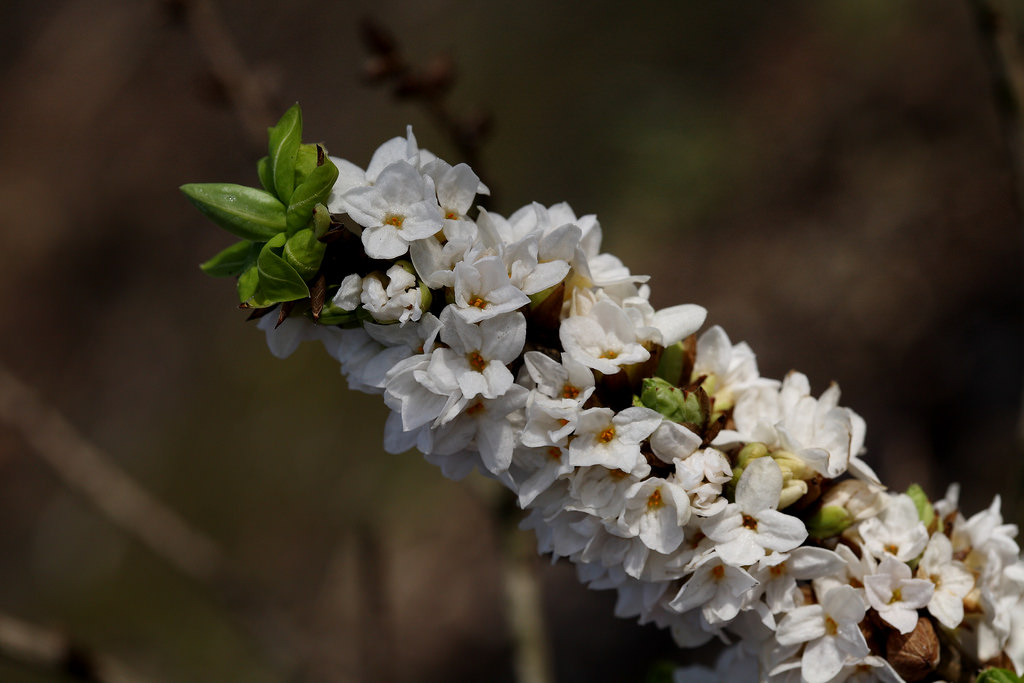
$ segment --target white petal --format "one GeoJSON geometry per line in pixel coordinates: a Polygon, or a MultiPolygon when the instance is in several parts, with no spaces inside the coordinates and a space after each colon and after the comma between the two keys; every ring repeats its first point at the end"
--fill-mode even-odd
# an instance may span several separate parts
{"type": "Polygon", "coordinates": [[[763,457],[755,459],[748,463],[736,487],[736,500],[744,514],[753,515],[762,510],[777,508],[783,484],[783,476],[780,468],[771,457],[763,457]]]}

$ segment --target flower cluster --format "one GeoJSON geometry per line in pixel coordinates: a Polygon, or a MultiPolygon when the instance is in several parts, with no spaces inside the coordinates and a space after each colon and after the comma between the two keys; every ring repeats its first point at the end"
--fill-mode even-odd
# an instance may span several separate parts
{"type": "MultiPolygon", "coordinates": [[[[337,168],[336,180],[308,219],[325,252],[305,280],[310,295],[282,302],[251,300],[274,355],[288,356],[302,340],[319,339],[357,390],[381,395],[392,412],[385,425],[384,448],[397,453],[416,447],[448,477],[461,478],[475,468],[510,488],[527,514],[523,525],[536,533],[541,551],[571,560],[588,586],[618,591],[617,614],[668,628],[680,646],[693,647],[715,639],[733,643],[714,670],[691,667],[677,671],[677,680],[754,680],[820,683],[854,680],[961,680],[990,665],[1024,671],[1024,572],[1013,526],[1002,523],[998,498],[989,509],[966,519],[958,509],[956,489],[934,504],[918,489],[889,493],[861,457],[866,424],[854,411],[841,406],[835,384],[815,398],[804,375],[793,372],[781,381],[760,377],[752,349],[713,326],[697,336],[706,314],[697,304],[654,310],[645,277],[634,275],[615,257],[600,251],[601,229],[594,216],[578,216],[566,205],[528,205],[506,217],[480,209],[472,219],[473,203],[488,190],[466,164],[452,166],[419,147],[411,131],[380,146],[365,169],[339,158],[319,161],[337,168]]],[[[206,270],[236,275],[218,254],[206,270]]],[[[256,235],[248,254],[266,248],[256,235]]],[[[304,229],[297,223],[279,242],[304,229]]]]}

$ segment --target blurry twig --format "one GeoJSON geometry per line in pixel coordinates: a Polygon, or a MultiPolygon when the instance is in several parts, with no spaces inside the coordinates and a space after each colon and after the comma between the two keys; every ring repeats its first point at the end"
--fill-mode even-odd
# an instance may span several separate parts
{"type": "Polygon", "coordinates": [[[29,665],[47,669],[60,674],[71,680],[86,683],[142,683],[143,679],[130,672],[119,662],[105,655],[98,654],[73,641],[63,633],[28,623],[5,614],[0,614],[0,656],[29,665]]]}
{"type": "Polygon", "coordinates": [[[1020,36],[1008,3],[1001,0],[968,0],[975,22],[984,58],[988,67],[996,110],[1013,175],[1014,190],[1019,223],[1024,227],[1024,57],[1022,53],[1020,36]]]}
{"type": "Polygon", "coordinates": [[[466,480],[474,499],[490,513],[500,549],[505,618],[513,646],[515,680],[519,683],[555,683],[552,654],[549,645],[540,580],[535,536],[518,528],[521,513],[516,497],[510,491],[491,479],[472,478],[466,480]]]}
{"type": "Polygon", "coordinates": [[[33,449],[71,489],[80,493],[116,525],[140,541],[158,556],[187,576],[203,583],[212,583],[224,573],[225,558],[215,542],[192,527],[175,512],[158,500],[117,467],[64,417],[42,401],[35,391],[18,379],[0,363],[0,419],[19,431],[33,449]]]}
{"type": "Polygon", "coordinates": [[[265,142],[267,128],[277,119],[271,107],[272,99],[262,80],[249,67],[211,0],[164,0],[169,10],[185,19],[208,64],[213,75],[224,89],[249,138],[261,147],[265,142]]]}
{"type": "MultiPolygon", "coordinates": [[[[974,19],[984,57],[989,70],[994,102],[1011,172],[1018,227],[1024,237],[1024,51],[1017,21],[1023,19],[1012,14],[1009,3],[998,0],[968,0],[974,19]]],[[[1024,443],[1024,404],[1022,404],[1018,422],[1018,438],[1024,443]]]]}
{"type": "Polygon", "coordinates": [[[493,202],[494,189],[491,178],[485,173],[481,155],[481,146],[491,129],[491,117],[484,112],[476,111],[460,116],[452,111],[445,99],[455,81],[456,72],[453,60],[447,54],[436,57],[422,69],[415,69],[402,55],[396,39],[383,26],[368,18],[364,18],[361,24],[361,36],[370,56],[363,70],[364,79],[370,84],[389,84],[394,98],[418,102],[453,144],[463,159],[489,187],[493,202]]]}

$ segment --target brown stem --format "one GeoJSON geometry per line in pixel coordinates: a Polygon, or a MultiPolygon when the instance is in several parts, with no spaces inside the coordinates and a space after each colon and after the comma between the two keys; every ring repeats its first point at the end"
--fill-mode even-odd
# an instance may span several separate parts
{"type": "Polygon", "coordinates": [[[107,656],[96,653],[73,641],[66,635],[58,631],[41,627],[4,614],[0,613],[0,656],[35,667],[48,669],[69,679],[86,683],[142,683],[143,679],[132,673],[119,662],[107,656]]]}

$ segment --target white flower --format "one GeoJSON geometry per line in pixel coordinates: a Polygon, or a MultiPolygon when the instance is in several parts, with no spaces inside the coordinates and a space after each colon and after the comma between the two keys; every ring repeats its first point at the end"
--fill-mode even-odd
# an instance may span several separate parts
{"type": "Polygon", "coordinates": [[[461,163],[453,166],[440,159],[435,159],[422,166],[422,172],[433,178],[436,189],[436,195],[446,221],[466,220],[476,194],[489,194],[489,190],[481,182],[479,177],[468,165],[461,163]]]}
{"type": "Polygon", "coordinates": [[[707,536],[718,543],[718,552],[725,563],[733,565],[749,565],[764,557],[766,550],[785,552],[795,548],[807,538],[807,531],[802,521],[777,510],[783,483],[783,475],[778,465],[769,456],[751,460],[742,474],[736,488],[736,503],[730,504],[720,513],[707,519],[701,526],[707,536]]]}
{"type": "Polygon", "coordinates": [[[821,597],[819,604],[798,607],[787,614],[778,624],[776,634],[777,641],[783,646],[806,643],[801,659],[801,672],[807,683],[826,683],[840,672],[849,661],[858,662],[869,654],[868,645],[858,626],[865,615],[866,608],[854,588],[842,584],[830,590],[821,597]]]}
{"type": "Polygon", "coordinates": [[[918,514],[917,509],[912,499],[907,494],[895,494],[890,497],[889,504],[880,516],[867,519],[861,523],[858,529],[867,550],[878,559],[888,554],[903,562],[907,562],[918,557],[928,543],[928,533],[918,514]]]}
{"type": "Polygon", "coordinates": [[[501,396],[492,400],[479,397],[469,402],[459,414],[444,424],[430,430],[430,444],[420,447],[424,452],[435,457],[458,455],[472,445],[478,453],[486,470],[496,475],[504,473],[511,464],[517,429],[508,416],[524,406],[528,390],[514,384],[501,396]]]}
{"type": "Polygon", "coordinates": [[[619,526],[629,534],[637,537],[650,549],[666,555],[676,550],[685,538],[684,528],[690,517],[690,506],[686,491],[676,484],[657,477],[653,477],[633,485],[626,493],[625,507],[619,517],[619,526]]]}
{"type": "Polygon", "coordinates": [[[787,553],[771,553],[762,558],[751,572],[759,582],[766,603],[773,613],[787,612],[799,606],[795,596],[800,593],[796,580],[812,580],[840,571],[844,565],[844,560],[834,552],[823,548],[807,547],[798,547],[787,553]]]}
{"type": "Polygon", "coordinates": [[[415,276],[400,265],[393,265],[384,276],[376,272],[363,278],[360,299],[363,306],[378,322],[399,322],[403,324],[409,321],[418,321],[422,313],[421,306],[422,299],[415,276]]]}
{"type": "Polygon", "coordinates": [[[516,313],[486,320],[479,325],[468,324],[449,307],[441,313],[441,339],[448,347],[438,349],[432,354],[428,368],[416,374],[416,379],[434,393],[449,396],[448,404],[439,419],[442,423],[449,420],[471,399],[477,396],[492,399],[501,396],[513,386],[513,377],[507,366],[520,354],[525,340],[526,324],[522,314],[516,313]]]}
{"type": "Polygon", "coordinates": [[[553,399],[570,399],[575,401],[581,406],[589,399],[595,388],[595,383],[592,371],[563,354],[559,362],[538,351],[528,351],[523,354],[524,367],[540,392],[553,399]]]}
{"type": "Polygon", "coordinates": [[[454,267],[454,286],[455,310],[466,322],[476,322],[519,309],[529,303],[529,298],[512,284],[501,260],[497,257],[486,257],[472,263],[460,262],[454,267]]]}
{"type": "Polygon", "coordinates": [[[694,572],[669,604],[672,609],[679,612],[684,612],[700,606],[702,615],[708,623],[713,624],[731,621],[737,616],[749,592],[758,582],[743,569],[723,563],[719,557],[712,555],[695,569],[694,572]]]}
{"type": "Polygon", "coordinates": [[[605,374],[613,374],[619,371],[620,366],[644,362],[650,357],[649,353],[637,340],[635,329],[629,317],[620,307],[609,301],[598,301],[587,315],[573,316],[563,320],[559,330],[559,336],[564,349],[575,361],[605,374]]]}
{"type": "Polygon", "coordinates": [[[891,555],[886,555],[881,561],[876,569],[876,573],[864,578],[865,591],[870,604],[878,613],[881,618],[904,634],[910,633],[916,626],[918,619],[917,610],[928,605],[934,592],[935,586],[931,581],[924,579],[914,579],[908,565],[891,555]]]}
{"type": "Polygon", "coordinates": [[[346,212],[357,223],[363,227],[361,238],[367,257],[378,259],[392,259],[404,255],[413,241],[431,236],[440,231],[444,223],[434,192],[433,183],[408,163],[400,161],[388,166],[381,171],[374,185],[353,188],[344,194],[343,201],[346,212]]]}
{"type": "Polygon", "coordinates": [[[961,562],[953,560],[952,544],[948,537],[940,533],[935,533],[931,537],[918,566],[917,574],[920,578],[929,580],[934,584],[935,590],[928,604],[928,610],[941,623],[949,629],[955,629],[964,618],[964,599],[974,586],[974,576],[961,562]]]}
{"type": "Polygon", "coordinates": [[[649,470],[649,466],[641,452],[640,444],[651,435],[664,419],[660,414],[647,408],[635,407],[625,409],[617,414],[609,408],[595,408],[584,410],[579,416],[574,438],[570,444],[569,458],[572,465],[578,466],[600,465],[635,473],[642,470],[649,470]]]}
{"type": "MultiPolygon", "coordinates": [[[[719,513],[728,505],[728,500],[721,496],[722,486],[732,480],[732,470],[728,460],[721,452],[711,448],[696,451],[687,458],[674,460],[675,470],[674,477],[687,491],[691,498],[694,513],[704,517],[709,517],[719,513]]],[[[652,447],[654,442],[652,437],[652,447]]]]}

